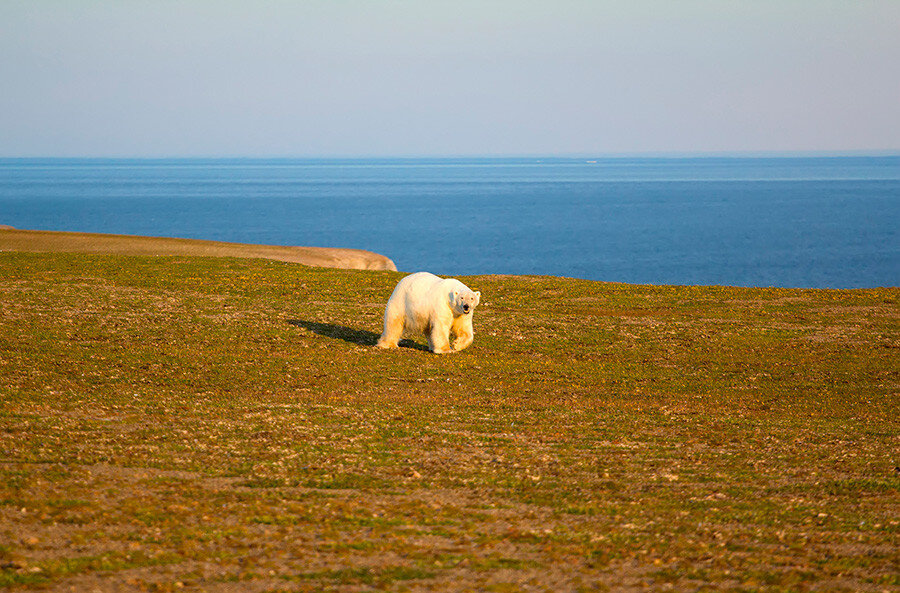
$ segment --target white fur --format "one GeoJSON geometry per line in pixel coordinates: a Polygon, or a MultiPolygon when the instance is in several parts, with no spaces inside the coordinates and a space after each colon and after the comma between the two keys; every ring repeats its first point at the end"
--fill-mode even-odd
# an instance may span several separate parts
{"type": "Polygon", "coordinates": [[[408,334],[424,334],[428,339],[429,349],[440,354],[463,350],[472,343],[474,334],[472,320],[474,309],[479,304],[481,293],[472,291],[457,279],[444,279],[426,272],[418,272],[405,277],[397,284],[387,304],[384,319],[384,330],[377,344],[381,348],[395,348],[402,337],[408,334]]]}

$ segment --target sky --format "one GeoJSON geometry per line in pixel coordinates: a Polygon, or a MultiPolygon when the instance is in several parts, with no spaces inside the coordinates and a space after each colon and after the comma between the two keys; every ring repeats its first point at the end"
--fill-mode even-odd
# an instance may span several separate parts
{"type": "Polygon", "coordinates": [[[900,0],[254,0],[1,0],[0,5],[0,156],[208,157],[543,155],[588,155],[751,152],[892,152],[900,148],[900,0]]]}

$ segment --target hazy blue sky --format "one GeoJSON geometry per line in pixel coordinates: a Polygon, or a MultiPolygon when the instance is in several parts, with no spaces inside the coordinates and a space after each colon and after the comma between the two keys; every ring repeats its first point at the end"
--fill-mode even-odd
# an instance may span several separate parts
{"type": "Polygon", "coordinates": [[[415,0],[177,1],[1,0],[0,5],[0,156],[225,156],[540,154],[742,151],[855,151],[900,150],[900,0],[544,0],[415,0]]]}

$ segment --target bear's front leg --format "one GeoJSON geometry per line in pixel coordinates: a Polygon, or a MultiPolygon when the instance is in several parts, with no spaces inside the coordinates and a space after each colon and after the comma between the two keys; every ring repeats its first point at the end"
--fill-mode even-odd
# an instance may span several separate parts
{"type": "Polygon", "coordinates": [[[429,349],[436,354],[444,354],[452,352],[449,341],[449,331],[442,329],[438,324],[434,327],[432,327],[428,335],[429,349]]]}
{"type": "Polygon", "coordinates": [[[459,351],[463,350],[469,346],[470,346],[473,341],[473,334],[465,331],[461,330],[456,336],[453,346],[454,350],[459,351]]]}

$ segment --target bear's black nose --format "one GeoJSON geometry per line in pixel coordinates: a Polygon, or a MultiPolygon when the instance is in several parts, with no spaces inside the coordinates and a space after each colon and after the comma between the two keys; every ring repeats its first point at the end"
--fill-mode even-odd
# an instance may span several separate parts
{"type": "Polygon", "coordinates": [[[463,308],[465,312],[466,310],[466,313],[469,309],[469,305],[464,305],[463,308]]]}

